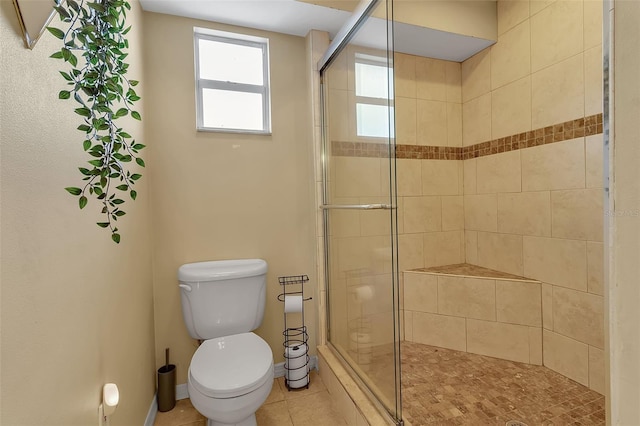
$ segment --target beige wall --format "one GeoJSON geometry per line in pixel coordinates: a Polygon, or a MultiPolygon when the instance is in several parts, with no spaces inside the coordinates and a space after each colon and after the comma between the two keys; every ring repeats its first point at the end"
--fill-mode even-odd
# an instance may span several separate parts
{"type": "Polygon", "coordinates": [[[631,425],[640,424],[640,410],[637,403],[640,398],[640,335],[638,327],[640,323],[638,283],[640,272],[638,257],[640,250],[640,200],[638,196],[640,189],[640,138],[640,80],[640,58],[637,51],[640,40],[640,3],[632,1],[615,1],[606,4],[613,8],[610,15],[613,28],[611,33],[614,48],[610,78],[614,78],[612,87],[614,95],[610,104],[610,111],[613,116],[610,147],[611,183],[611,193],[608,209],[614,212],[609,219],[608,259],[610,266],[607,276],[608,282],[608,348],[610,352],[610,400],[607,409],[608,419],[612,425],[631,425]]]}
{"type": "MultiPolygon", "coordinates": [[[[156,332],[156,365],[163,363],[165,347],[171,348],[178,371],[178,383],[185,383],[189,363],[197,345],[189,336],[183,321],[176,275],[178,267],[184,263],[207,260],[242,258],[264,258],[269,265],[266,314],[263,324],[256,332],[272,346],[275,362],[282,362],[283,305],[275,299],[281,290],[276,277],[285,275],[308,274],[310,278],[309,291],[316,285],[313,205],[312,156],[310,110],[306,84],[305,43],[303,38],[221,25],[147,12],[145,19],[147,106],[147,138],[154,143],[150,160],[153,221],[155,326],[156,332]],[[193,39],[193,26],[212,28],[267,37],[270,43],[272,122],[273,135],[269,136],[196,132],[193,39]]],[[[315,349],[315,304],[307,303],[307,321],[312,339],[309,345],[315,349]]]]}
{"type": "MultiPolygon", "coordinates": [[[[98,204],[92,200],[83,212],[78,209],[77,200],[64,191],[64,187],[78,185],[81,177],[76,169],[88,159],[81,148],[82,134],[75,129],[80,123],[73,101],[59,101],[57,93],[66,86],[58,71],[66,67],[60,62],[48,58],[59,46],[58,40],[46,33],[32,52],[24,48],[15,12],[10,1],[1,1],[0,6],[0,116],[2,224],[1,290],[2,294],[1,389],[2,404],[0,422],[5,425],[91,425],[97,423],[97,409],[102,397],[102,386],[108,382],[115,382],[120,390],[120,404],[111,421],[112,425],[130,425],[143,423],[154,394],[155,382],[151,257],[149,239],[149,174],[144,172],[138,186],[138,200],[125,205],[128,214],[119,222],[123,241],[118,245],[112,242],[109,233],[94,224],[100,219],[98,204]]],[[[129,21],[134,27],[130,35],[130,77],[142,80],[142,12],[135,2],[129,21]]],[[[128,130],[141,142],[148,143],[141,124],[127,121],[128,130]]],[[[140,108],[145,118],[146,96],[146,85],[142,84],[140,108]]],[[[144,151],[144,158],[149,160],[150,152],[144,151]]]]}

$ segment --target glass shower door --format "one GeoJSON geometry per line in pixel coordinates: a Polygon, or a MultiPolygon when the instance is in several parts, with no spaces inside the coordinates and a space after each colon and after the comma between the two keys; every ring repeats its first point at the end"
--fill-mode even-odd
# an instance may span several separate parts
{"type": "Polygon", "coordinates": [[[398,279],[397,256],[397,225],[394,128],[392,19],[388,19],[391,3],[381,1],[376,3],[321,73],[324,109],[324,215],[326,250],[325,254],[328,295],[328,341],[396,421],[401,419],[400,388],[398,279]]]}

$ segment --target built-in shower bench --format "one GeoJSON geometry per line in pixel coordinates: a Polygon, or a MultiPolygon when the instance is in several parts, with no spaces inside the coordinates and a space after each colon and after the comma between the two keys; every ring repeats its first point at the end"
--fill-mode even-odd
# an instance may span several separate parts
{"type": "Polygon", "coordinates": [[[466,263],[408,270],[403,272],[404,330],[404,340],[537,365],[542,364],[542,308],[541,283],[535,280],[466,263]]]}

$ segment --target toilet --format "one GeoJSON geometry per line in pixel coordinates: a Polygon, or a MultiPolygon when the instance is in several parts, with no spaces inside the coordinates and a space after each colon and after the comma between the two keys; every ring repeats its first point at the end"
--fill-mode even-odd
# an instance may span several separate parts
{"type": "Polygon", "coordinates": [[[191,359],[188,375],[188,393],[193,406],[208,419],[208,426],[236,425],[241,426],[256,426],[255,412],[265,402],[272,388],[274,376],[273,354],[268,344],[253,332],[262,322],[265,308],[267,263],[260,259],[243,259],[192,263],[183,265],[178,269],[178,276],[184,322],[191,337],[203,341],[191,359]]]}

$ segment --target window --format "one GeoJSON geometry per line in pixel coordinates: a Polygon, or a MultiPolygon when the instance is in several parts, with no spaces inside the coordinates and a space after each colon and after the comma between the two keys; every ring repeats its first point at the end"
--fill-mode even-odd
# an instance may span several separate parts
{"type": "Polygon", "coordinates": [[[393,69],[387,66],[386,58],[358,53],[355,55],[356,121],[356,134],[360,137],[374,137],[383,138],[394,137],[394,126],[390,126],[389,120],[390,114],[393,114],[393,108],[389,109],[389,99],[393,99],[392,86],[389,85],[389,81],[393,81],[393,69]]]}
{"type": "Polygon", "coordinates": [[[195,60],[196,76],[197,130],[269,134],[271,130],[270,119],[268,39],[224,32],[195,28],[195,60]]]}

